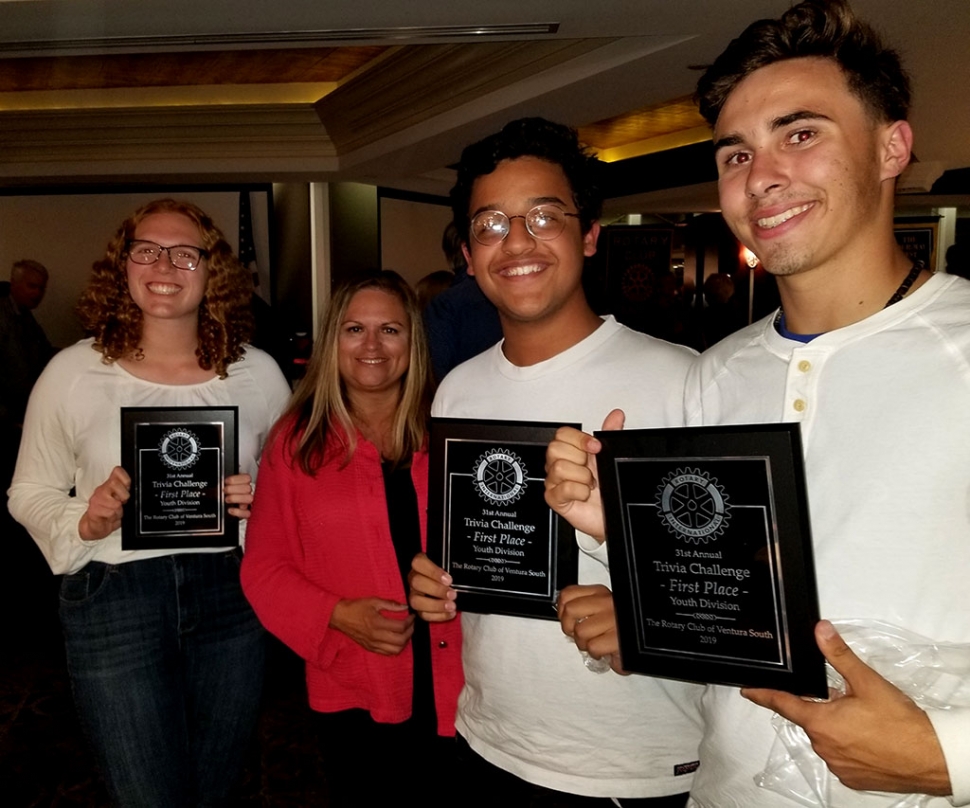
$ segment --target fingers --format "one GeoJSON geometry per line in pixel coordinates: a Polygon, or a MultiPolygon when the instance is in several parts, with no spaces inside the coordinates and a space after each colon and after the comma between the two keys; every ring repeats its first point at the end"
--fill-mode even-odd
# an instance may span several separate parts
{"type": "Polygon", "coordinates": [[[580,453],[582,457],[582,462],[585,462],[585,455],[588,453],[595,453],[599,451],[601,447],[600,443],[596,438],[589,434],[572,427],[564,426],[558,429],[553,440],[553,444],[560,444],[565,447],[570,447],[580,453]]]}
{"type": "Polygon", "coordinates": [[[397,655],[405,648],[413,635],[415,616],[410,614],[404,619],[397,619],[384,617],[379,615],[374,619],[369,635],[369,650],[385,655],[397,655]]]}
{"type": "Polygon", "coordinates": [[[574,631],[574,637],[577,647],[581,650],[586,651],[596,659],[619,650],[615,621],[611,615],[599,614],[583,618],[577,621],[574,631]]]}
{"type": "Polygon", "coordinates": [[[248,503],[252,501],[253,494],[252,481],[250,474],[240,474],[227,477],[224,482],[224,491],[227,501],[235,503],[245,502],[248,503]]]}
{"type": "Polygon", "coordinates": [[[548,475],[557,464],[567,464],[580,466],[585,468],[588,463],[588,453],[585,448],[586,440],[581,447],[575,441],[575,436],[569,435],[564,439],[560,437],[563,432],[568,430],[583,438],[588,438],[588,442],[593,442],[599,447],[599,441],[585,434],[564,426],[557,431],[556,436],[547,448],[546,457],[546,471],[548,475]]]}
{"type": "Polygon", "coordinates": [[[411,589],[423,595],[444,599],[449,591],[454,592],[449,588],[453,578],[446,572],[431,561],[425,553],[419,553],[413,559],[408,578],[411,589]]]}
{"type": "Polygon", "coordinates": [[[588,503],[593,495],[593,489],[595,482],[592,475],[588,475],[588,481],[574,480],[563,480],[563,475],[557,471],[559,482],[548,477],[545,484],[545,492],[544,497],[547,505],[554,511],[568,518],[569,512],[576,503],[588,503]]]}
{"type": "Polygon", "coordinates": [[[426,577],[440,579],[447,579],[450,584],[450,576],[440,567],[431,560],[424,552],[415,555],[411,563],[412,572],[426,577]]]}
{"type": "Polygon", "coordinates": [[[416,555],[412,561],[412,568],[408,576],[409,586],[409,604],[421,618],[429,622],[441,622],[453,619],[457,613],[457,592],[451,587],[452,577],[428,558],[426,554],[422,553],[416,555]]]}
{"type": "MultiPolygon", "coordinates": [[[[818,647],[828,661],[842,676],[845,682],[846,694],[860,696],[877,692],[882,688],[896,692],[894,687],[862,661],[849,647],[828,620],[822,620],[816,625],[815,634],[818,647]]],[[[803,727],[818,714],[818,701],[813,699],[805,699],[786,692],[754,688],[741,690],[741,695],[758,705],[772,710],[787,719],[803,727]]]]}
{"type": "Polygon", "coordinates": [[[597,451],[601,448],[600,442],[588,434],[571,427],[559,427],[555,437],[547,448],[545,469],[546,473],[545,487],[547,503],[555,509],[566,507],[574,501],[586,502],[596,485],[595,475],[591,467],[590,454],[597,451]]]}
{"type": "MultiPolygon", "coordinates": [[[[579,466],[587,466],[589,462],[588,454],[597,454],[602,448],[601,442],[593,436],[573,427],[563,426],[558,429],[553,440],[548,447],[546,459],[546,471],[548,476],[558,461],[579,466]]],[[[614,431],[623,429],[625,422],[625,413],[619,409],[614,409],[606,416],[602,427],[604,431],[614,431]]]]}
{"type": "Polygon", "coordinates": [[[129,474],[120,465],[113,468],[108,480],[117,482],[125,491],[125,497],[123,501],[127,501],[129,489],[130,489],[131,481],[129,474]]]}
{"type": "Polygon", "coordinates": [[[565,588],[560,594],[558,611],[561,627],[564,633],[573,638],[580,649],[597,658],[618,652],[618,640],[612,594],[608,588],[602,585],[576,585],[565,588]]]}
{"type": "Polygon", "coordinates": [[[808,719],[811,714],[813,702],[806,702],[799,697],[787,692],[761,688],[745,688],[740,691],[743,697],[756,704],[777,713],[783,717],[801,726],[808,719]]]}
{"type": "Polygon", "coordinates": [[[575,528],[602,541],[605,533],[601,506],[597,489],[595,458],[585,450],[600,449],[599,441],[573,428],[563,427],[556,432],[556,437],[547,449],[546,462],[545,499],[550,508],[563,517],[575,528]]]}
{"type": "Polygon", "coordinates": [[[408,605],[380,599],[374,599],[373,607],[379,611],[373,621],[372,640],[375,652],[387,655],[395,655],[401,652],[413,636],[415,615],[408,613],[408,605]],[[386,611],[400,616],[384,616],[386,611]]]}
{"type": "Polygon", "coordinates": [[[394,655],[400,653],[410,640],[413,633],[415,617],[407,612],[407,605],[375,597],[341,600],[335,605],[330,618],[330,626],[342,632],[367,650],[384,655],[394,655]]]}
{"type": "Polygon", "coordinates": [[[81,539],[87,541],[96,541],[104,538],[121,526],[124,505],[130,497],[130,476],[120,467],[115,467],[104,482],[94,490],[88,502],[88,506],[78,523],[78,529],[81,539]]]}
{"type": "Polygon", "coordinates": [[[228,513],[238,518],[248,518],[250,514],[250,507],[254,499],[252,483],[252,477],[248,474],[238,474],[227,477],[224,482],[224,489],[225,501],[229,506],[228,513]]]}
{"type": "Polygon", "coordinates": [[[455,595],[452,591],[449,600],[432,599],[412,594],[409,600],[411,606],[422,620],[429,622],[446,622],[453,619],[457,616],[457,607],[453,599],[455,595]]]}
{"type": "Polygon", "coordinates": [[[127,502],[130,497],[130,478],[127,472],[121,467],[114,467],[109,476],[92,494],[91,501],[97,500],[97,505],[113,509],[117,507],[120,511],[120,506],[127,502]]]}
{"type": "Polygon", "coordinates": [[[584,604],[575,602],[594,595],[610,594],[610,590],[606,586],[598,585],[570,585],[561,590],[557,602],[557,612],[561,618],[566,610],[577,611],[583,615],[587,614],[584,604]]]}
{"type": "Polygon", "coordinates": [[[547,501],[552,497],[559,505],[574,501],[587,501],[596,485],[596,479],[588,460],[589,454],[568,443],[555,440],[547,448],[545,469],[546,473],[545,486],[547,502],[553,507],[553,503],[547,501]]]}

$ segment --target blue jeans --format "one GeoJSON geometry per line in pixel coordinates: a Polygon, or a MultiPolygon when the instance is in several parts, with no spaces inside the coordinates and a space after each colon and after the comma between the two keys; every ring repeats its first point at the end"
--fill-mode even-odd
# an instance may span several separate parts
{"type": "Polygon", "coordinates": [[[93,562],[62,580],[60,614],[65,637],[68,666],[77,709],[115,805],[143,808],[175,808],[224,805],[241,771],[242,760],[255,726],[261,697],[265,651],[263,630],[244,597],[239,584],[239,551],[209,554],[182,554],[115,565],[93,562]]]}

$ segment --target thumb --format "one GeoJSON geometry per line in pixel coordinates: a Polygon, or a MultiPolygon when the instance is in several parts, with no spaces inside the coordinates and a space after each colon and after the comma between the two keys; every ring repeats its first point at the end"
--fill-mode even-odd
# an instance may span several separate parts
{"type": "Polygon", "coordinates": [[[873,675],[880,679],[851,649],[829,620],[822,620],[816,625],[815,634],[817,645],[826,659],[845,681],[847,694],[859,694],[859,690],[868,682],[872,680],[873,675]]]}
{"type": "Polygon", "coordinates": [[[602,430],[605,431],[616,431],[624,429],[625,419],[625,413],[620,409],[613,409],[606,417],[603,423],[602,430]]]}

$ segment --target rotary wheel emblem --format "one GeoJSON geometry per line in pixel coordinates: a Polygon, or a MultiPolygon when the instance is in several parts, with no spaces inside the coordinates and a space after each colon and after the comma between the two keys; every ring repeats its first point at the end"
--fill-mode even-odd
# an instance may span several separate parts
{"type": "Polygon", "coordinates": [[[159,445],[159,453],[161,461],[170,468],[178,470],[185,470],[195,465],[200,456],[200,443],[198,438],[194,433],[187,429],[179,427],[168,431],[163,437],[159,445]]]}
{"type": "Polygon", "coordinates": [[[621,278],[621,287],[624,298],[633,302],[643,302],[649,300],[654,295],[654,280],[653,273],[649,266],[642,264],[635,264],[626,268],[621,278]]]}
{"type": "Polygon", "coordinates": [[[480,456],[474,466],[474,485],[480,497],[498,504],[509,504],[518,500],[524,492],[527,485],[527,474],[523,461],[513,452],[503,449],[495,449],[480,456]]]}
{"type": "Polygon", "coordinates": [[[728,497],[715,478],[710,477],[699,470],[679,469],[665,477],[656,495],[660,518],[671,533],[693,543],[706,543],[722,534],[730,518],[730,507],[728,497]]]}

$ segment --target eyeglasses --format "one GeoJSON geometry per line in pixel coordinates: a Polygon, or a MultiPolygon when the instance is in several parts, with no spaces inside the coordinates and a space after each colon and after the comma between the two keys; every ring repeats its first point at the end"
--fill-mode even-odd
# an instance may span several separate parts
{"type": "Polygon", "coordinates": [[[522,218],[529,233],[535,238],[546,241],[553,240],[561,234],[565,227],[566,217],[579,218],[579,214],[566,212],[556,205],[544,204],[535,206],[524,215],[509,216],[501,211],[489,210],[477,214],[471,221],[471,235],[480,244],[490,246],[503,242],[510,232],[512,219],[522,218]]]}
{"type": "Polygon", "coordinates": [[[129,240],[126,246],[128,256],[132,262],[142,265],[150,265],[156,263],[164,252],[166,253],[170,264],[179,269],[193,271],[197,269],[202,260],[209,257],[209,252],[205,249],[187,245],[174,245],[170,247],[165,247],[149,241],[141,240],[129,240]]]}

